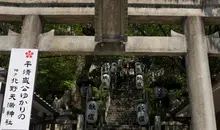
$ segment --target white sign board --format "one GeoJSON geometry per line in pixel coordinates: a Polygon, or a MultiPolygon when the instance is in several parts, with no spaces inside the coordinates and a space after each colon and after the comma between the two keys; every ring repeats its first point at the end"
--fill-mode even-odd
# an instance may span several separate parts
{"type": "Polygon", "coordinates": [[[38,50],[36,49],[12,49],[11,52],[10,60],[7,79],[5,92],[3,106],[1,121],[0,130],[29,130],[30,119],[32,104],[35,80],[36,69],[38,56],[38,50]]]}

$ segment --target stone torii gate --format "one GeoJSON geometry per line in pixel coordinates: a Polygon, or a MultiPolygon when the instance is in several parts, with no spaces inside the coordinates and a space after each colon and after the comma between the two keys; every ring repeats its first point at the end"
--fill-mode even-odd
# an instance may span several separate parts
{"type": "Polygon", "coordinates": [[[37,48],[41,53],[60,54],[95,55],[151,55],[156,56],[161,55],[165,56],[184,55],[186,56],[187,75],[190,98],[191,106],[191,115],[192,119],[191,128],[194,130],[216,130],[216,125],[210,75],[208,55],[215,56],[220,56],[219,45],[220,38],[214,35],[210,36],[205,36],[204,29],[204,24],[215,24],[220,22],[220,0],[94,0],[17,0],[0,0],[0,21],[23,21],[21,34],[9,31],[8,36],[0,36],[0,53],[6,53],[10,52],[11,48],[37,48]],[[164,24],[184,24],[184,35],[173,32],[171,37],[138,37],[134,36],[130,37],[125,36],[128,23],[141,24],[153,23],[164,24]],[[96,32],[95,36],[54,36],[54,30],[47,33],[42,33],[42,28],[45,23],[95,23],[96,27],[96,32]]]}

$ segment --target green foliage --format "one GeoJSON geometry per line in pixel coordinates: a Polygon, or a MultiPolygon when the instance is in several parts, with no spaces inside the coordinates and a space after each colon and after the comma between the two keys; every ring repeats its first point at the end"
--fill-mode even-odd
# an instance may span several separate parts
{"type": "MultiPolygon", "coordinates": [[[[39,58],[38,67],[37,77],[36,92],[38,93],[45,98],[47,98],[48,94],[50,94],[60,96],[62,95],[64,90],[67,89],[71,88],[75,73],[76,67],[77,66],[73,63],[76,62],[76,57],[74,56],[47,56],[43,55],[43,56],[39,58]]],[[[52,99],[50,99],[50,102],[52,102],[52,99]]]]}
{"type": "Polygon", "coordinates": [[[109,93],[108,94],[108,90],[105,89],[101,86],[100,85],[99,90],[97,87],[93,87],[93,92],[95,96],[98,100],[97,104],[98,102],[98,108],[100,108],[101,112],[103,110],[104,112],[105,108],[106,107],[101,107],[106,105],[105,104],[109,95],[108,95],[109,93]]]}
{"type": "Polygon", "coordinates": [[[15,22],[5,23],[7,22],[0,22],[0,35],[7,35],[9,30],[9,29],[18,33],[22,32],[21,31],[21,23],[15,22]]]}
{"type": "Polygon", "coordinates": [[[2,55],[1,57],[0,55],[0,59],[1,63],[0,61],[0,67],[2,67],[8,69],[9,61],[10,56],[8,55],[2,55]]]}
{"type": "Polygon", "coordinates": [[[129,24],[127,33],[129,37],[130,36],[170,36],[170,30],[173,30],[180,33],[182,32],[181,29],[182,28],[178,25],[166,25],[150,24],[129,24]]]}
{"type": "Polygon", "coordinates": [[[46,24],[44,30],[46,32],[48,32],[52,30],[53,28],[55,31],[55,35],[76,35],[81,36],[83,35],[82,30],[82,25],[80,24],[46,24]]]}

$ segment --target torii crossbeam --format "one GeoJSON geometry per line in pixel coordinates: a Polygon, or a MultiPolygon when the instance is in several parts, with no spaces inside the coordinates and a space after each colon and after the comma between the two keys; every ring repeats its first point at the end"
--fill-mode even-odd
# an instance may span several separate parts
{"type": "MultiPolygon", "coordinates": [[[[204,24],[216,24],[220,22],[220,0],[153,0],[149,1],[145,0],[128,0],[125,7],[127,10],[127,14],[120,10],[118,10],[121,18],[125,18],[119,23],[115,22],[114,19],[107,20],[96,25],[102,27],[99,29],[110,29],[105,33],[106,30],[98,31],[98,34],[104,36],[99,39],[95,43],[95,37],[80,36],[54,36],[53,30],[48,33],[42,34],[42,25],[45,23],[93,23],[97,24],[97,20],[95,23],[95,17],[98,17],[101,22],[100,16],[106,16],[113,17],[117,11],[113,10],[111,6],[113,2],[109,0],[98,0],[102,2],[105,1],[105,5],[109,3],[109,7],[106,5],[108,11],[102,11],[103,15],[95,16],[95,10],[98,6],[96,5],[94,0],[8,0],[0,0],[0,21],[23,21],[23,25],[21,34],[17,34],[13,32],[9,32],[8,36],[0,36],[0,53],[8,53],[13,48],[38,48],[40,52],[46,52],[52,54],[86,54],[91,55],[95,54],[118,55],[176,55],[186,55],[187,76],[191,106],[192,123],[191,128],[194,130],[216,130],[216,125],[212,92],[209,67],[208,54],[215,56],[219,56],[219,37],[215,35],[209,36],[205,36],[204,29],[204,24]],[[184,35],[174,35],[171,37],[128,37],[126,41],[124,33],[125,26],[121,28],[126,22],[127,17],[127,23],[143,23],[178,24],[184,24],[184,35]],[[116,41],[120,43],[105,44],[97,42],[108,40],[113,41],[119,36],[122,41],[116,41]],[[116,28],[116,23],[120,25],[120,29],[116,28]],[[110,24],[112,28],[108,28],[108,26],[103,26],[110,24]]],[[[116,6],[123,6],[120,4],[114,4],[115,8],[120,9],[116,6]]]]}

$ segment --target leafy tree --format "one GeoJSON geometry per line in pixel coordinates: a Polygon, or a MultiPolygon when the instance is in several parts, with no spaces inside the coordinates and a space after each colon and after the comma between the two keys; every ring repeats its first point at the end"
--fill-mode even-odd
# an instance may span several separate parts
{"type": "Polygon", "coordinates": [[[52,98],[56,95],[59,97],[61,97],[65,89],[68,89],[72,87],[72,84],[74,77],[76,69],[76,64],[73,63],[76,62],[76,57],[74,56],[57,56],[53,57],[41,56],[40,60],[39,58],[38,66],[36,88],[36,92],[38,93],[45,99],[51,103],[52,103],[53,99],[50,98],[52,98]]]}

